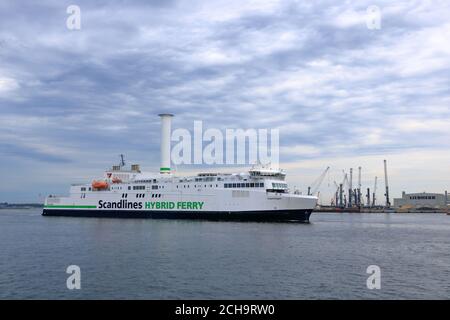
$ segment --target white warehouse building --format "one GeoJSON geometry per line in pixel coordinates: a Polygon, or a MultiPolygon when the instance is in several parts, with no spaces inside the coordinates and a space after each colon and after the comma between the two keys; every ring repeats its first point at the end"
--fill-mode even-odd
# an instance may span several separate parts
{"type": "Polygon", "coordinates": [[[436,193],[425,193],[427,192],[419,193],[414,193],[406,194],[403,190],[401,198],[394,198],[394,207],[398,209],[431,209],[446,210],[448,207],[448,194],[446,190],[444,194],[436,193]]]}

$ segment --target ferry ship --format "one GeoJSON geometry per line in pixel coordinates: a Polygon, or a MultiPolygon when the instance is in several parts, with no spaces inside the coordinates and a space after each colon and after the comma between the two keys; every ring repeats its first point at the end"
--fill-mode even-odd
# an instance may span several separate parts
{"type": "Polygon", "coordinates": [[[265,165],[256,165],[243,173],[199,173],[194,176],[177,176],[171,172],[170,145],[172,114],[161,114],[161,164],[159,173],[142,172],[137,164],[126,166],[122,156],[120,165],[113,165],[110,169],[105,171],[103,177],[86,184],[71,185],[69,196],[46,196],[43,212],[43,216],[106,217],[120,218],[189,219],[257,221],[285,221],[308,222],[312,211],[317,203],[318,197],[291,192],[285,180],[286,175],[285,171],[265,165]]]}

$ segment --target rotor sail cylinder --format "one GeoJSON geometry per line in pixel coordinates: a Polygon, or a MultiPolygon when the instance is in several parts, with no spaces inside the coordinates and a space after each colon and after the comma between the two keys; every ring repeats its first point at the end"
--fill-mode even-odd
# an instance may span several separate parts
{"type": "Polygon", "coordinates": [[[160,168],[160,174],[170,174],[171,170],[170,165],[171,167],[171,160],[170,156],[171,148],[170,142],[171,136],[171,123],[173,115],[171,114],[158,114],[161,118],[161,136],[160,155],[161,159],[160,168]]]}

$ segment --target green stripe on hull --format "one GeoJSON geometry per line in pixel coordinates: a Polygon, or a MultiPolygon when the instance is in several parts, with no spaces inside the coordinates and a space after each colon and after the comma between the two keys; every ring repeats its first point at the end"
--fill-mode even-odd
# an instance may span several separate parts
{"type": "Polygon", "coordinates": [[[171,169],[170,168],[166,168],[162,167],[161,169],[160,167],[160,171],[170,171],[171,169]]]}
{"type": "Polygon", "coordinates": [[[45,205],[44,208],[66,208],[71,209],[69,208],[78,209],[94,209],[98,207],[95,205],[45,205]]]}

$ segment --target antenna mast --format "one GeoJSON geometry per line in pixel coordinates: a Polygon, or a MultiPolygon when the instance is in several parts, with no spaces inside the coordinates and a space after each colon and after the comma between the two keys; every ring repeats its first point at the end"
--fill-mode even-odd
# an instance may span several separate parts
{"type": "Polygon", "coordinates": [[[121,158],[120,162],[119,166],[120,164],[120,167],[124,167],[125,166],[124,155],[122,154],[120,154],[120,160],[121,158]]]}

